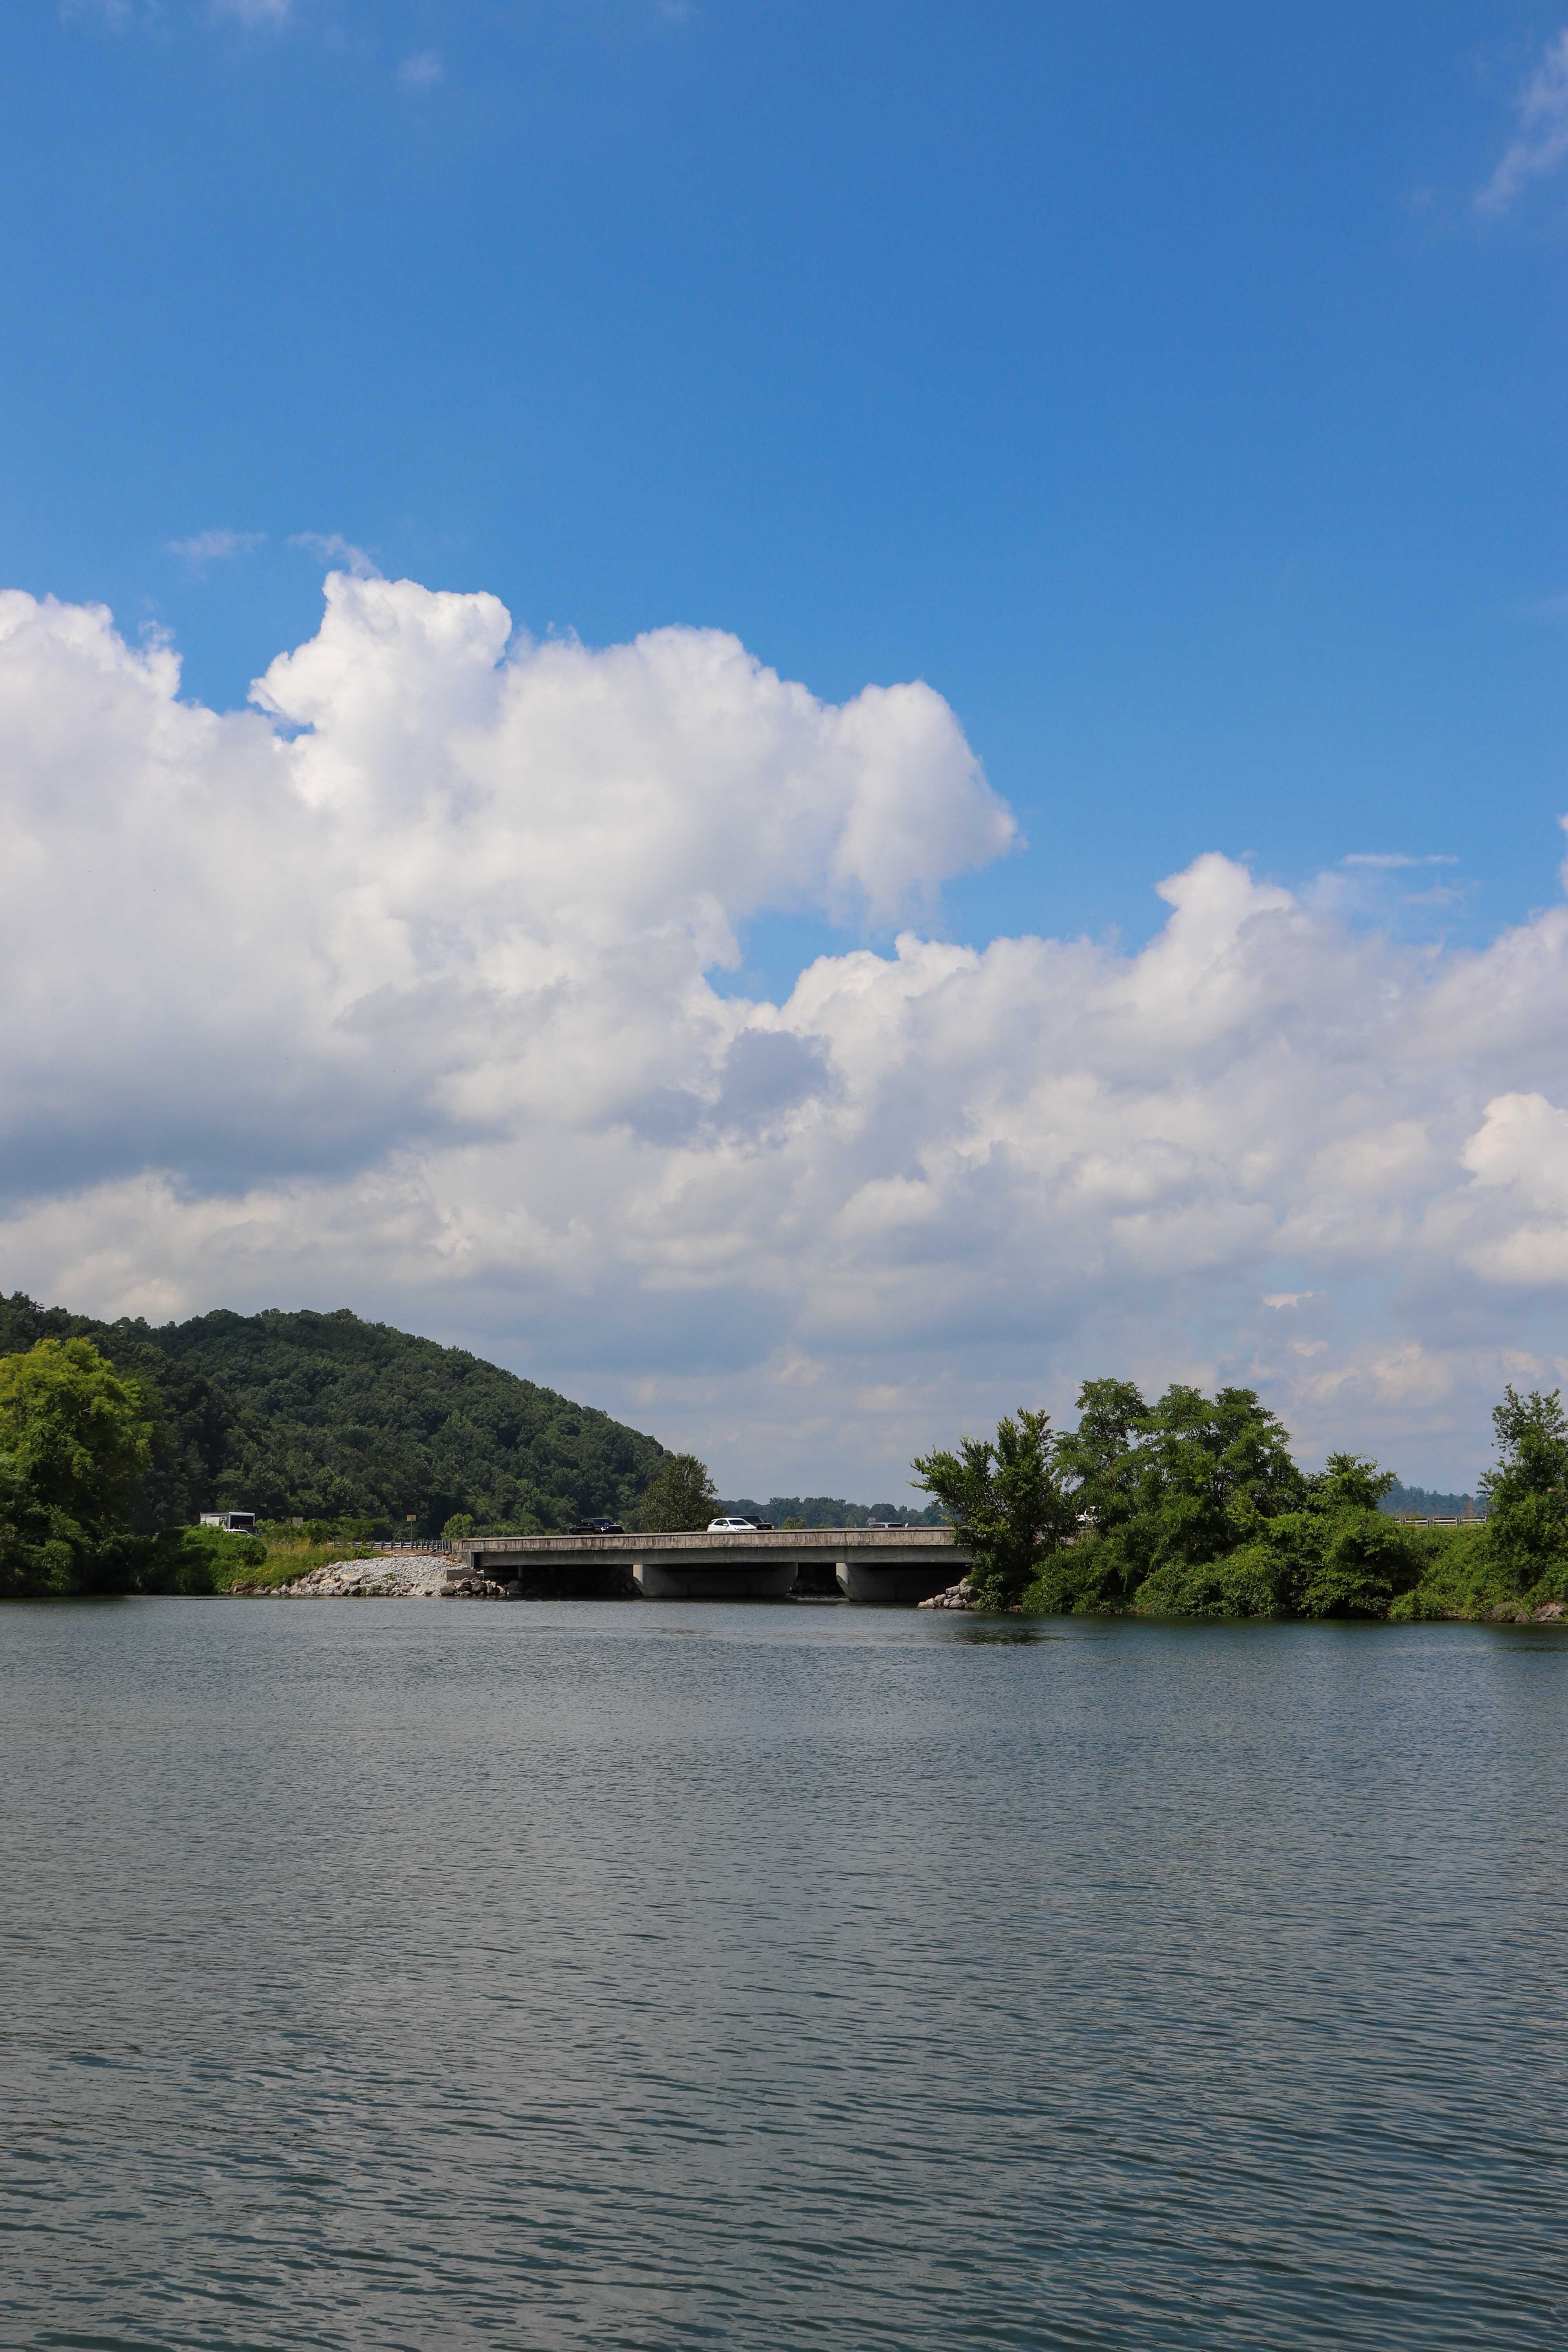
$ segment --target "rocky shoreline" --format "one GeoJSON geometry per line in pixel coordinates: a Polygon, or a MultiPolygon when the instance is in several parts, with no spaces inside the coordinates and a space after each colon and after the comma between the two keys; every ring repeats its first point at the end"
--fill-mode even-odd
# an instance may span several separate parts
{"type": "Polygon", "coordinates": [[[327,1563],[288,1583],[270,1586],[238,1583],[230,1589],[235,1596],[301,1599],[397,1598],[416,1600],[517,1599],[523,1596],[521,1581],[498,1581],[454,1562],[445,1554],[397,1553],[327,1563]]]}
{"type": "Polygon", "coordinates": [[[919,1610],[938,1611],[965,1611],[973,1609],[976,1605],[970,1580],[966,1577],[956,1583],[935,1595],[916,1603],[919,1610]]]}

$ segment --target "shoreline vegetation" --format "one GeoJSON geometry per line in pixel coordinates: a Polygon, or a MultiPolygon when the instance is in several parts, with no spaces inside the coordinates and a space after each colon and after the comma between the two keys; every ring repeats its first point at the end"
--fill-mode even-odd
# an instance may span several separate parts
{"type": "MultiPolygon", "coordinates": [[[[631,1530],[698,1528],[722,1508],[704,1464],[464,1354],[341,1314],[203,1317],[185,1326],[94,1325],[18,1297],[0,1302],[0,1598],[79,1594],[268,1592],[434,1536],[561,1532],[605,1506],[631,1530]],[[192,1525],[201,1508],[247,1507],[260,1506],[254,1536],[192,1525]],[[382,1506],[359,1511],[300,1508],[322,1491],[382,1506]],[[467,1462],[466,1482],[429,1475],[467,1462]],[[243,1492],[248,1465],[263,1495],[243,1492]]],[[[1151,1404],[1131,1382],[1101,1378],[1083,1384],[1073,1429],[1027,1409],[1003,1418],[994,1435],[918,1457],[914,1480],[933,1499],[924,1510],[855,1506],[832,1497],[774,1497],[766,1515],[781,1526],[950,1523],[973,1565],[945,1604],[1037,1615],[1542,1622],[1568,1612],[1568,1429],[1558,1393],[1506,1391],[1493,1416],[1498,1462],[1474,1497],[1405,1489],[1367,1456],[1337,1451],[1314,1473],[1295,1464],[1285,1427],[1249,1389],[1173,1386],[1151,1404]],[[1394,1515],[1415,1503],[1459,1505],[1448,1525],[1394,1515]]]]}
{"type": "Polygon", "coordinates": [[[1485,1517],[1449,1526],[1409,1524],[1384,1508],[1397,1480],[1364,1455],[1335,1451],[1320,1472],[1304,1473],[1290,1456],[1286,1428],[1249,1389],[1222,1388],[1213,1398],[1178,1383],[1151,1405],[1132,1383],[1104,1378],[1082,1385],[1076,1429],[1055,1431],[1047,1413],[1024,1409],[1002,1419],[994,1440],[969,1439],[916,1459],[917,1481],[947,1509],[973,1561],[967,1596],[946,1604],[1037,1615],[1107,1614],[1210,1619],[1286,1618],[1414,1622],[1557,1622],[1568,1601],[1568,1432],[1559,1393],[1506,1391],[1492,1415],[1498,1464],[1479,1483],[1485,1517]]]}

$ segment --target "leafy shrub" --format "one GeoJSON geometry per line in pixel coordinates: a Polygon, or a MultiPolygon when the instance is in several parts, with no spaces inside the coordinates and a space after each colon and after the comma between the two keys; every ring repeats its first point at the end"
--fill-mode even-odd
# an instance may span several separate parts
{"type": "Polygon", "coordinates": [[[1419,1622],[1437,1622],[1472,1613],[1443,1605],[1446,1595],[1442,1595],[1431,1585],[1424,1583],[1393,1601],[1388,1611],[1388,1622],[1395,1623],[1419,1622]]]}
{"type": "Polygon", "coordinates": [[[1423,1565],[1418,1583],[1393,1601],[1388,1613],[1393,1622],[1428,1622],[1445,1619],[1487,1619],[1494,1610],[1519,1599],[1515,1570],[1506,1562],[1500,1563],[1482,1528],[1413,1530],[1423,1565]]]}
{"type": "MultiPolygon", "coordinates": [[[[169,1530],[153,1542],[139,1580],[142,1591],[160,1595],[205,1596],[218,1590],[216,1547],[200,1539],[219,1531],[198,1528],[169,1530]]],[[[254,1542],[255,1538],[235,1538],[235,1542],[254,1542]]]]}
{"type": "Polygon", "coordinates": [[[1192,1564],[1171,1563],[1154,1571],[1139,1588],[1132,1606],[1142,1615],[1217,1618],[1252,1618],[1276,1615],[1281,1607],[1279,1562],[1276,1554],[1265,1542],[1242,1547],[1223,1559],[1192,1564]]]}
{"type": "Polygon", "coordinates": [[[262,1566],[268,1555],[269,1545],[261,1536],[198,1526],[178,1531],[185,1549],[193,1555],[200,1554],[213,1570],[262,1566]]]}
{"type": "Polygon", "coordinates": [[[1121,1606],[1120,1565],[1109,1546],[1091,1537],[1047,1556],[1021,1598],[1023,1612],[1039,1616],[1113,1612],[1121,1606]]]}
{"type": "Polygon", "coordinates": [[[1307,1617],[1384,1617],[1394,1599],[1419,1585],[1426,1561],[1416,1533],[1383,1515],[1373,1506],[1335,1513],[1323,1522],[1321,1561],[1301,1581],[1292,1596],[1294,1608],[1307,1617]]]}
{"type": "Polygon", "coordinates": [[[1298,1613],[1307,1618],[1357,1618],[1378,1619],[1385,1617],[1394,1595],[1388,1581],[1354,1561],[1324,1566],[1304,1585],[1298,1604],[1298,1613]]]}

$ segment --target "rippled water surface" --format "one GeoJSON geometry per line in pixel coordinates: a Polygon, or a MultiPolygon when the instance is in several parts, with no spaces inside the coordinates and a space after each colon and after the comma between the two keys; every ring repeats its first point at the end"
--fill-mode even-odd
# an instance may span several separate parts
{"type": "Polygon", "coordinates": [[[2,1611],[0,2341],[109,2347],[1562,2347],[1564,2324],[1566,1646],[1558,1636],[1492,1629],[1059,1626],[1035,1632],[833,1606],[275,1604],[172,1601],[2,1611]]]}

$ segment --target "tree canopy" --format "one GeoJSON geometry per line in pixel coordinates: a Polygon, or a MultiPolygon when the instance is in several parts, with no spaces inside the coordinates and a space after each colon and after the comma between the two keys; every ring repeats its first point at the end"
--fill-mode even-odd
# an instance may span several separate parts
{"type": "Polygon", "coordinates": [[[642,1532],[683,1532],[705,1528],[718,1509],[718,1497],[706,1465],[692,1454],[668,1455],[637,1507],[633,1523],[642,1532]]]}
{"type": "Polygon", "coordinates": [[[147,1398],[136,1381],[120,1376],[88,1339],[42,1339],[26,1352],[0,1358],[0,1593],[60,1593],[128,1587],[134,1580],[139,1557],[131,1522],[134,1504],[152,1463],[153,1423],[147,1398]]]}
{"type": "Polygon", "coordinates": [[[1006,1606],[1017,1600],[1034,1577],[1046,1552],[1059,1544],[1074,1524],[1074,1510],[1063,1488],[1058,1467],[1058,1444],[1046,1413],[1021,1406],[1017,1413],[1001,1418],[994,1441],[961,1438],[958,1452],[935,1450],[914,1460],[915,1481],[952,1516],[958,1542],[972,1553],[971,1580],[984,1606],[1006,1606]]]}
{"type": "Polygon", "coordinates": [[[1131,1610],[1141,1614],[1368,1618],[1511,1613],[1510,1601],[1568,1600],[1568,1426],[1558,1396],[1507,1394],[1494,1415],[1500,1465],[1480,1483],[1491,1507],[1489,1520],[1463,1532],[1408,1528],[1381,1508],[1396,1480],[1367,1457],[1342,1450],[1309,1475],[1292,1460],[1286,1429],[1252,1390],[1222,1387],[1211,1399],[1191,1385],[1175,1383],[1151,1405],[1131,1381],[1096,1378],[1080,1388],[1077,1427],[1053,1434],[1043,1412],[1005,1417],[994,1441],[973,1440],[916,1458],[915,1475],[950,1507],[976,1565],[973,1580],[983,1602],[1053,1612],[1131,1610]]]}
{"type": "Polygon", "coordinates": [[[1568,1426],[1558,1391],[1521,1397],[1510,1383],[1492,1415],[1499,1465],[1479,1482],[1489,1507],[1486,1537],[1489,1548],[1522,1593],[1552,1563],[1568,1557],[1568,1426]]]}

